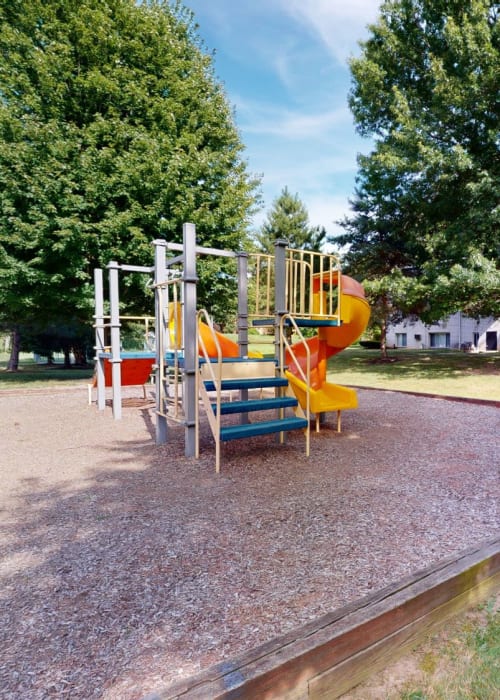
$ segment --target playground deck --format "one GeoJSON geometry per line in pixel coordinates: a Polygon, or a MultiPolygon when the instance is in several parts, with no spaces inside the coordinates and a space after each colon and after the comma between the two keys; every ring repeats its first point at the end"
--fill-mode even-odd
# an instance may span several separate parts
{"type": "Polygon", "coordinates": [[[385,392],[359,391],[359,409],[346,415],[342,434],[337,434],[334,415],[312,440],[309,460],[295,444],[301,437],[290,434],[290,445],[274,446],[266,436],[224,446],[224,471],[218,476],[213,472],[213,444],[207,427],[203,428],[200,461],[184,457],[183,428],[172,427],[168,444],[157,447],[151,439],[154,428],[151,406],[137,399],[137,388],[125,390],[135,399],[133,408],[125,404],[122,421],[113,421],[109,407],[103,416],[86,404],[84,387],[50,394],[8,392],[2,399],[0,421],[2,493],[0,497],[3,603],[0,613],[0,642],[4,651],[0,682],[5,697],[59,697],[133,700],[220,663],[231,664],[231,660],[338,609],[495,536],[499,527],[497,445],[499,412],[493,407],[385,392]]]}

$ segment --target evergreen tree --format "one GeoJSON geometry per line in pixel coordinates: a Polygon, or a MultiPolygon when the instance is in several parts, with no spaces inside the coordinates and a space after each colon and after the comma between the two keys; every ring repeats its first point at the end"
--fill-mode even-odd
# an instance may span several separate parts
{"type": "Polygon", "coordinates": [[[277,239],[283,239],[287,241],[290,248],[314,251],[319,251],[326,240],[326,230],[320,226],[310,227],[307,209],[297,194],[292,195],[286,186],[274,201],[261,230],[256,234],[255,239],[258,249],[264,252],[274,254],[274,244],[277,239]]]}
{"type": "MultiPolygon", "coordinates": [[[[0,322],[12,329],[21,323],[89,322],[92,316],[93,268],[105,266],[110,260],[151,264],[153,239],[181,240],[183,222],[194,221],[200,244],[235,249],[242,247],[256,198],[256,182],[248,175],[242,156],[243,149],[225,94],[214,77],[211,59],[203,50],[190,12],[165,0],[151,0],[139,3],[127,0],[0,0],[0,322]]],[[[145,311],[145,281],[130,275],[122,297],[130,312],[145,311]]],[[[201,295],[209,293],[206,283],[201,295]]]]}

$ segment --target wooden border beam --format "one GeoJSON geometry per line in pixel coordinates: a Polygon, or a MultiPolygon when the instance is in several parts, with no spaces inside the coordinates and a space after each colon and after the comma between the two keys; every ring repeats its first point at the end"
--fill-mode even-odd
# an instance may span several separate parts
{"type": "Polygon", "coordinates": [[[448,618],[480,603],[500,587],[500,537],[423,570],[399,582],[316,620],[234,659],[225,661],[165,689],[147,696],[147,700],[236,700],[329,700],[340,696],[385,666],[430,630],[442,625],[448,618]]]}

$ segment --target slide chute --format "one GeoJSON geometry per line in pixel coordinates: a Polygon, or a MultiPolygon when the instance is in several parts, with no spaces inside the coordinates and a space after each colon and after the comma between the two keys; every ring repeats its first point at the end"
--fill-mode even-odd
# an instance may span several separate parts
{"type": "MultiPolygon", "coordinates": [[[[333,326],[319,326],[317,335],[306,340],[310,355],[310,365],[311,375],[309,391],[311,411],[316,414],[316,426],[319,430],[319,414],[327,412],[338,411],[338,427],[340,431],[340,410],[356,408],[358,404],[356,391],[350,388],[326,382],[327,360],[358,340],[367,326],[370,315],[370,309],[361,284],[348,276],[340,274],[339,297],[341,324],[333,326]]],[[[307,356],[307,351],[302,343],[297,343],[292,348],[293,354],[287,351],[286,362],[288,367],[286,375],[302,407],[305,408],[307,387],[300,377],[298,365],[305,371],[307,356]]],[[[313,302],[316,308],[320,308],[320,296],[325,293],[320,288],[320,280],[317,274],[313,282],[313,302]]],[[[334,277],[333,283],[338,285],[338,276],[334,277]]]]}

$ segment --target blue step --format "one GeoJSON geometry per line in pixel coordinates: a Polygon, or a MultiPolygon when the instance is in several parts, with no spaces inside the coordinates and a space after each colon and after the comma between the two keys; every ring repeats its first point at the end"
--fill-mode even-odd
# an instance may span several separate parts
{"type": "MultiPolygon", "coordinates": [[[[258,378],[238,379],[222,380],[221,385],[221,390],[255,389],[261,388],[284,387],[288,385],[288,381],[286,378],[278,377],[262,377],[258,378]]],[[[213,381],[208,380],[204,382],[207,391],[215,391],[216,387],[213,381]]]]}
{"type": "MultiPolygon", "coordinates": [[[[285,408],[292,408],[298,405],[297,399],[293,397],[276,397],[278,398],[256,399],[245,401],[237,401],[221,403],[220,408],[221,415],[240,413],[245,413],[255,411],[267,410],[285,408]]],[[[216,414],[216,404],[212,402],[212,409],[216,414]]]]}
{"type": "Polygon", "coordinates": [[[224,442],[232,440],[246,438],[259,435],[269,434],[307,428],[308,423],[305,419],[293,417],[278,420],[274,420],[262,422],[228,426],[220,429],[220,440],[224,442]]]}

